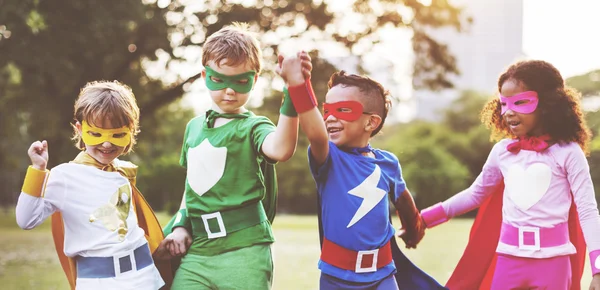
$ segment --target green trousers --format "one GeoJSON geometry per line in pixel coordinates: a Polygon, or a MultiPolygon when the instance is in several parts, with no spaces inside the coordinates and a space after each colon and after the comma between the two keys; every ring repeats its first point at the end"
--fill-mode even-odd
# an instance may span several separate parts
{"type": "Polygon", "coordinates": [[[260,244],[212,256],[204,256],[192,254],[188,254],[182,258],[181,264],[176,272],[171,289],[176,290],[219,289],[220,290],[264,290],[271,289],[273,278],[273,262],[271,250],[271,244],[260,244]]]}

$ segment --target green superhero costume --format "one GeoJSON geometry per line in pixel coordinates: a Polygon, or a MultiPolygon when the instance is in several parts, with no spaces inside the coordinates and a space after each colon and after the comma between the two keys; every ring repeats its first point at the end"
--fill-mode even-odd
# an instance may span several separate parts
{"type": "Polygon", "coordinates": [[[275,215],[277,194],[277,185],[274,165],[261,152],[262,144],[267,135],[275,130],[275,125],[265,117],[257,116],[251,112],[239,114],[220,114],[211,110],[204,115],[191,119],[186,128],[180,162],[188,170],[185,187],[185,200],[186,208],[179,211],[163,229],[165,235],[171,234],[173,227],[184,226],[191,234],[194,240],[181,264],[191,260],[198,261],[201,257],[216,256],[224,254],[231,255],[239,250],[257,245],[267,245],[275,241],[270,227],[275,215]],[[219,117],[233,120],[217,128],[213,128],[214,120],[219,117]],[[197,255],[193,260],[190,254],[197,255]]]}

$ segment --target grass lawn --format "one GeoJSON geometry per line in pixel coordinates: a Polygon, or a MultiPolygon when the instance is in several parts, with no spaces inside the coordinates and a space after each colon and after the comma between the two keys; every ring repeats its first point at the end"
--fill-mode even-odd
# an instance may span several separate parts
{"type": "MultiPolygon", "coordinates": [[[[0,211],[0,269],[0,289],[69,289],[55,253],[48,222],[31,231],[23,231],[16,226],[12,211],[0,211]]],[[[274,245],[275,273],[274,289],[292,290],[297,289],[317,289],[319,276],[317,265],[319,254],[319,247],[316,217],[310,216],[292,216],[280,215],[275,219],[274,230],[277,241],[274,245]]],[[[404,251],[413,262],[442,283],[448,279],[466,244],[472,220],[466,219],[455,219],[444,225],[429,231],[417,250],[408,250],[404,251]]],[[[584,276],[581,282],[584,290],[588,288],[591,278],[589,262],[586,261],[584,276]]],[[[159,218],[166,223],[168,216],[161,214],[159,218]]]]}

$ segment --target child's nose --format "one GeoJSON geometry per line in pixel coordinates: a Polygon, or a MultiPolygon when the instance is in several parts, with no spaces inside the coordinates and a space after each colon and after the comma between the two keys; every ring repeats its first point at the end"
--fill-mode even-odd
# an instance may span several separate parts
{"type": "Polygon", "coordinates": [[[329,114],[324,120],[324,121],[328,122],[326,121],[330,121],[334,122],[338,120],[337,119],[333,114],[329,114]]]}
{"type": "Polygon", "coordinates": [[[235,90],[234,90],[231,88],[226,88],[226,94],[230,95],[234,95],[235,94],[235,90]]]}
{"type": "Polygon", "coordinates": [[[106,141],[102,143],[102,147],[109,148],[113,146],[110,142],[106,141]]]}
{"type": "Polygon", "coordinates": [[[504,114],[504,115],[513,116],[515,115],[515,112],[511,109],[507,109],[504,114]]]}

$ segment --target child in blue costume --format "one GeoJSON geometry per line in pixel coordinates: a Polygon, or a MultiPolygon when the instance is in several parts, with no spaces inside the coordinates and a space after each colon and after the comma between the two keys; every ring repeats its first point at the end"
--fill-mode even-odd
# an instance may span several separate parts
{"type": "Polygon", "coordinates": [[[301,129],[311,142],[308,152],[310,169],[317,185],[320,208],[320,226],[322,230],[322,251],[319,264],[321,270],[320,289],[444,289],[437,282],[417,268],[399,251],[394,238],[395,230],[390,220],[389,205],[390,198],[397,210],[404,228],[402,238],[408,248],[415,248],[424,235],[424,224],[402,177],[401,168],[397,157],[392,153],[371,147],[368,141],[382,129],[389,107],[388,92],[377,82],[367,77],[346,74],[343,70],[331,76],[322,116],[317,107],[317,102],[312,91],[310,80],[304,81],[302,72],[297,65],[291,66],[287,64],[298,60],[280,57],[279,72],[286,82],[292,102],[299,115],[301,129]]]}

